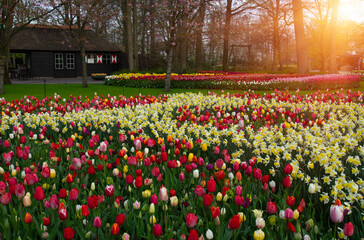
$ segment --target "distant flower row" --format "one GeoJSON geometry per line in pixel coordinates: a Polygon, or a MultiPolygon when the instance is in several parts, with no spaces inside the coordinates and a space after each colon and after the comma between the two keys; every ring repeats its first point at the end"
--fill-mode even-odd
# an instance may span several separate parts
{"type": "MultiPolygon", "coordinates": [[[[276,89],[285,90],[295,90],[299,89],[304,90],[332,89],[349,88],[358,88],[360,81],[360,75],[340,74],[314,75],[310,76],[281,74],[250,74],[240,73],[218,72],[205,72],[193,74],[184,74],[180,75],[176,74],[171,74],[171,88],[178,88],[205,89],[224,89],[247,90],[272,90],[276,89]]],[[[127,87],[152,88],[164,88],[166,74],[121,74],[116,75],[107,76],[105,80],[105,85],[110,85],[127,87]]]]}
{"type": "Polygon", "coordinates": [[[16,101],[0,100],[1,115],[0,132],[0,214],[4,219],[0,222],[0,238],[9,239],[84,239],[261,239],[326,239],[349,238],[358,239],[363,236],[364,188],[362,160],[364,156],[364,95],[360,92],[319,92],[304,96],[276,91],[261,97],[251,92],[222,95],[182,94],[154,97],[136,96],[128,98],[121,96],[95,96],[90,97],[72,96],[64,99],[57,95],[40,100],[28,96],[16,101]]]}

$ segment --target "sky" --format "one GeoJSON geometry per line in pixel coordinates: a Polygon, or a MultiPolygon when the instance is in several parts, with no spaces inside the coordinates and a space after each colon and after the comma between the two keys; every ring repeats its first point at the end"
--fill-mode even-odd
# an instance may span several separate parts
{"type": "Polygon", "coordinates": [[[353,20],[359,23],[364,23],[364,0],[338,0],[340,1],[339,12],[339,19],[342,19],[353,20]]]}

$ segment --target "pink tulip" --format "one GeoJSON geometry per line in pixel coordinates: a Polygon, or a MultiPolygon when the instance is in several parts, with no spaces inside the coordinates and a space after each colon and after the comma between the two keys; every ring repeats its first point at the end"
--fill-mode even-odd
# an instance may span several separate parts
{"type": "Polygon", "coordinates": [[[155,205],[159,204],[158,203],[158,198],[156,194],[153,194],[150,199],[150,203],[152,204],[153,203],[155,205]]]}
{"type": "Polygon", "coordinates": [[[4,193],[0,198],[0,203],[4,205],[6,205],[10,203],[11,201],[11,194],[8,192],[4,193]]]}
{"type": "Polygon", "coordinates": [[[23,184],[24,183],[20,183],[16,185],[15,190],[15,194],[19,200],[21,198],[25,195],[25,188],[23,184]]]}
{"type": "Polygon", "coordinates": [[[168,201],[169,197],[168,196],[168,191],[162,184],[162,188],[161,186],[159,193],[159,199],[162,201],[166,201],[164,202],[168,201]]]}
{"type": "Polygon", "coordinates": [[[347,222],[344,226],[344,234],[349,237],[353,235],[354,233],[354,227],[352,223],[350,221],[348,224],[347,222]]]}
{"type": "Polygon", "coordinates": [[[288,208],[287,208],[285,212],[285,218],[288,219],[292,219],[293,217],[293,213],[292,209],[288,208]]]}
{"type": "Polygon", "coordinates": [[[97,218],[96,216],[93,223],[94,227],[98,228],[101,227],[102,223],[101,219],[98,215],[97,218]]]}
{"type": "Polygon", "coordinates": [[[186,223],[189,228],[194,228],[197,223],[198,219],[196,215],[191,213],[188,213],[186,217],[186,223]]]}
{"type": "Polygon", "coordinates": [[[343,205],[332,205],[330,208],[330,217],[332,221],[333,222],[337,223],[341,223],[343,221],[344,217],[344,212],[343,205]]]}

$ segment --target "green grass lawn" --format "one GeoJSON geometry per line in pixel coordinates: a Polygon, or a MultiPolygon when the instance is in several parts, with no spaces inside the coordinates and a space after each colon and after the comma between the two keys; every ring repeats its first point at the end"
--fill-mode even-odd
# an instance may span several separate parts
{"type": "MultiPolygon", "coordinates": [[[[96,93],[100,96],[101,94],[105,96],[105,95],[109,94],[112,96],[116,96],[123,95],[127,97],[137,95],[140,93],[143,95],[150,95],[157,96],[161,94],[165,94],[164,89],[132,88],[127,88],[114,86],[110,86],[98,84],[89,84],[87,88],[83,88],[81,84],[47,84],[45,90],[43,84],[16,84],[12,85],[4,85],[4,94],[0,96],[0,98],[5,98],[6,101],[9,101],[22,98],[26,95],[30,96],[34,96],[40,99],[44,98],[46,96],[52,96],[56,93],[63,97],[68,98],[71,94],[74,96],[85,96],[92,97],[96,93]]],[[[209,90],[221,94],[221,90],[192,89],[171,89],[169,94],[178,93],[190,92],[207,94],[209,90]]],[[[364,91],[364,81],[361,81],[360,88],[351,90],[355,91],[364,91]]],[[[254,91],[262,95],[265,93],[270,93],[273,91],[254,91]]],[[[223,91],[232,93],[239,92],[243,92],[245,91],[228,90],[230,91],[223,91]]],[[[311,93],[314,91],[301,91],[300,94],[306,94],[311,93]]]]}

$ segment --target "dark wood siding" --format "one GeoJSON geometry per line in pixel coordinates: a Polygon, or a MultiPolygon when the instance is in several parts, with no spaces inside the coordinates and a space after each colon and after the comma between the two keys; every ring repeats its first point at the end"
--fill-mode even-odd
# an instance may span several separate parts
{"type": "Polygon", "coordinates": [[[54,61],[52,52],[32,52],[30,53],[31,63],[31,70],[34,75],[38,77],[53,77],[54,61]]]}

